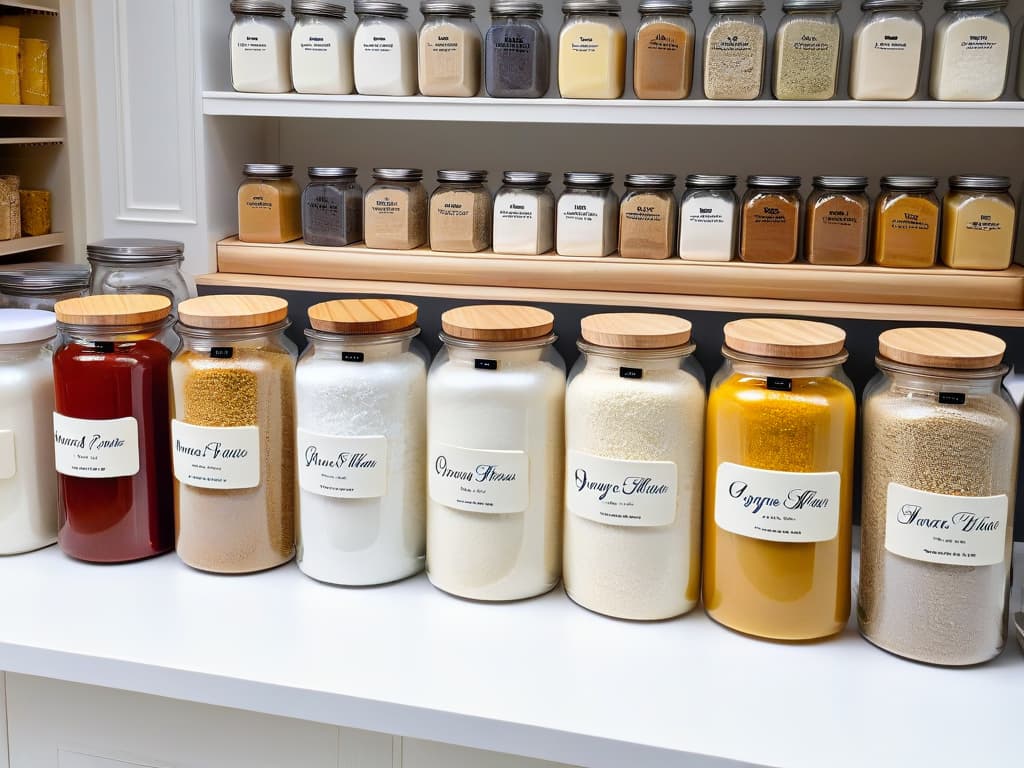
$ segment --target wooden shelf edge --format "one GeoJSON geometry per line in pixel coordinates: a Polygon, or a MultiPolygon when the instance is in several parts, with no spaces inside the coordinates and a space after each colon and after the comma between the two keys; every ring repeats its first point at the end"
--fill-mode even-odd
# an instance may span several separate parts
{"type": "Polygon", "coordinates": [[[0,3],[0,15],[13,13],[17,14],[22,13],[32,13],[56,16],[60,14],[58,8],[40,5],[36,3],[26,2],[19,0],[2,0],[0,3]]]}
{"type": "Polygon", "coordinates": [[[31,237],[21,237],[10,240],[0,241],[0,257],[8,256],[61,245],[65,244],[65,237],[63,233],[52,233],[47,235],[31,237]]]}
{"type": "Polygon", "coordinates": [[[53,105],[46,106],[26,105],[0,104],[0,117],[9,118],[61,118],[65,117],[65,110],[63,106],[53,105]]]}

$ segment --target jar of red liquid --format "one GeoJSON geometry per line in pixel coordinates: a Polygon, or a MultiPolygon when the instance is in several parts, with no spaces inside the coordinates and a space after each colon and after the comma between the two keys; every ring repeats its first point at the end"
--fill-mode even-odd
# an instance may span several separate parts
{"type": "Polygon", "coordinates": [[[55,392],[54,446],[58,483],[58,542],[65,553],[81,560],[110,563],[141,559],[171,550],[175,539],[170,441],[170,374],[171,302],[167,297],[141,294],[124,294],[67,299],[56,304],[59,337],[53,363],[55,392]]]}

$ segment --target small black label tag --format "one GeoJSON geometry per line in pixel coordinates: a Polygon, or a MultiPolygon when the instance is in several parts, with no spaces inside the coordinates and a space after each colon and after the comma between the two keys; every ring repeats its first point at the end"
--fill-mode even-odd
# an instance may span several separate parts
{"type": "Polygon", "coordinates": [[[643,369],[639,368],[624,367],[620,367],[619,374],[621,378],[630,379],[643,379],[643,369]]]}
{"type": "Polygon", "coordinates": [[[220,359],[231,359],[233,356],[233,347],[212,347],[210,351],[210,357],[220,359]]]}
{"type": "Polygon", "coordinates": [[[966,393],[950,392],[939,392],[939,403],[943,404],[958,405],[963,405],[966,401],[966,393]]]}
{"type": "Polygon", "coordinates": [[[767,377],[767,389],[775,391],[779,391],[792,392],[792,380],[788,378],[772,377],[767,377]]]}
{"type": "Polygon", "coordinates": [[[475,359],[475,368],[483,370],[498,370],[498,361],[490,359],[475,359]]]}
{"type": "Polygon", "coordinates": [[[356,352],[342,351],[342,360],[346,362],[351,362],[360,363],[364,362],[365,356],[363,352],[356,352]]]}
{"type": "Polygon", "coordinates": [[[102,342],[94,342],[94,351],[101,353],[110,353],[114,352],[114,343],[101,341],[102,342]]]}

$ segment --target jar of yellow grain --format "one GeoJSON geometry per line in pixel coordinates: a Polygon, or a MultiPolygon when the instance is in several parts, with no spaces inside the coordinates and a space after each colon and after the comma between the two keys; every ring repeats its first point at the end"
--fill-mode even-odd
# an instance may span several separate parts
{"type": "Polygon", "coordinates": [[[244,296],[204,296],[180,303],[177,329],[183,343],[172,364],[174,411],[172,430],[176,519],[176,549],[183,562],[198,569],[222,573],[243,573],[268,569],[289,561],[294,555],[294,374],[296,346],[285,336],[288,302],[276,297],[248,295],[244,296]]]}
{"type": "Polygon", "coordinates": [[[708,614],[719,623],[746,634],[777,640],[810,640],[836,634],[846,625],[850,610],[851,521],[856,396],[842,366],[847,358],[844,330],[831,325],[800,320],[751,318],[725,325],[724,363],[712,382],[706,428],[703,599],[708,614]]]}

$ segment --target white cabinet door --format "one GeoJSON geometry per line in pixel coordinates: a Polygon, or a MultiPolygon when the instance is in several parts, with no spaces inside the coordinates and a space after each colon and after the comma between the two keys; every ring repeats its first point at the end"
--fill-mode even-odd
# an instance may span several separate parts
{"type": "Polygon", "coordinates": [[[406,738],[402,745],[402,768],[570,768],[562,764],[461,747],[457,747],[440,743],[406,738]]]}

